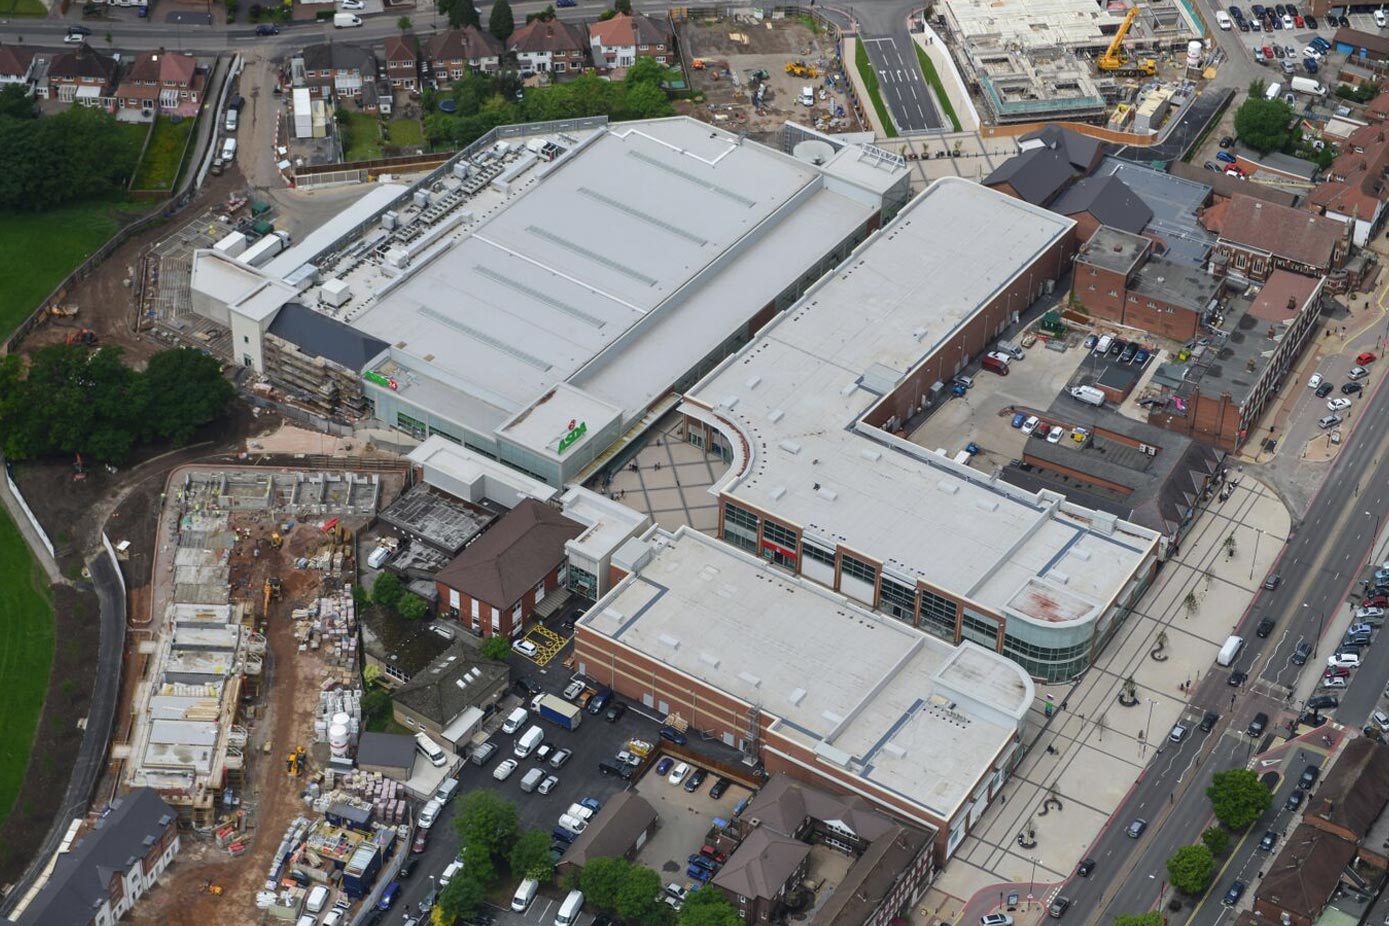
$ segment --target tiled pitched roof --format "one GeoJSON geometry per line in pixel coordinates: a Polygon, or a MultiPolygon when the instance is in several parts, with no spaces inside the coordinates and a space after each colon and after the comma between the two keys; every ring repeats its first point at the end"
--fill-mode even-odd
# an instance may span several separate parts
{"type": "Polygon", "coordinates": [[[117,64],[115,59],[101,54],[84,42],[74,50],[61,52],[55,55],[49,69],[49,77],[60,79],[97,78],[107,81],[111,80],[115,73],[117,64]]]}
{"type": "Polygon", "coordinates": [[[503,51],[502,43],[489,33],[469,25],[459,29],[447,30],[431,37],[426,41],[425,52],[431,60],[477,60],[500,56],[503,51]]]}
{"type": "Polygon", "coordinates": [[[1045,205],[1071,182],[1073,171],[1065,156],[1047,147],[1040,147],[1027,150],[1003,163],[984,180],[984,185],[992,187],[1005,182],[1012,186],[1020,198],[1034,205],[1045,205]]]}
{"type": "Polygon", "coordinates": [[[1343,215],[1353,215],[1368,221],[1374,214],[1382,198],[1388,195],[1382,179],[1384,168],[1389,165],[1389,133],[1383,124],[1372,124],[1357,130],[1352,134],[1326,174],[1327,179],[1312,190],[1307,201],[1325,211],[1336,212],[1343,215]]]}
{"type": "Polygon", "coordinates": [[[758,828],[742,841],[712,881],[715,885],[737,895],[751,898],[768,899],[779,897],[786,883],[802,864],[810,852],[810,845],[776,833],[766,828],[758,828]]]}
{"type": "Polygon", "coordinates": [[[565,542],[583,533],[584,527],[553,508],[527,498],[510,511],[485,533],[467,547],[436,576],[438,582],[499,608],[510,607],[539,582],[565,558],[565,542]]]}
{"type": "Polygon", "coordinates": [[[1314,921],[1319,917],[1342,879],[1340,875],[1357,851],[1353,844],[1303,823],[1297,827],[1284,843],[1282,850],[1269,866],[1267,874],[1257,889],[1256,896],[1259,900],[1314,921]]]}
{"type": "Polygon", "coordinates": [[[1325,776],[1315,796],[1309,803],[1304,815],[1306,822],[1314,826],[1320,821],[1353,834],[1358,839],[1363,839],[1384,811],[1389,798],[1389,748],[1378,744],[1368,738],[1356,738],[1351,741],[1325,776]]]}
{"type": "Polygon", "coordinates": [[[542,53],[581,52],[588,46],[580,27],[558,20],[542,21],[537,19],[517,29],[508,40],[509,49],[514,53],[542,53]]]}
{"type": "Polygon", "coordinates": [[[377,64],[374,52],[370,48],[340,43],[325,43],[306,47],[302,53],[305,68],[312,71],[337,70],[355,70],[360,72],[364,79],[374,79],[377,73],[377,64]]]}
{"type": "Polygon", "coordinates": [[[505,663],[473,658],[471,651],[459,643],[455,643],[424,670],[414,675],[409,682],[397,689],[392,695],[393,700],[444,728],[466,710],[484,702],[499,685],[504,685],[510,673],[505,663]],[[471,681],[465,681],[465,677],[475,670],[479,674],[471,681]]]}
{"type": "Polygon", "coordinates": [[[1336,246],[1346,231],[1345,223],[1303,210],[1264,202],[1241,194],[1232,197],[1224,207],[1210,207],[1202,216],[1203,225],[1229,241],[1267,251],[1277,256],[1313,266],[1329,266],[1336,246]]]}
{"type": "Polygon", "coordinates": [[[418,41],[414,35],[410,33],[387,37],[384,44],[385,57],[388,63],[394,61],[416,60],[418,56],[418,41]]]}
{"type": "Polygon", "coordinates": [[[1022,136],[1018,140],[1020,144],[1035,141],[1063,155],[1077,172],[1086,173],[1093,169],[1103,146],[1101,141],[1068,128],[1052,124],[1022,136]]]}
{"type": "Polygon", "coordinates": [[[639,13],[632,14],[618,14],[607,20],[591,24],[589,28],[590,38],[596,40],[605,47],[618,47],[667,44],[668,40],[666,32],[651,19],[639,13]]]}
{"type": "Polygon", "coordinates": [[[1049,208],[1060,215],[1071,216],[1081,213],[1090,213],[1102,224],[1133,233],[1141,232],[1153,218],[1153,210],[1120,179],[1114,176],[1091,177],[1081,179],[1062,194],[1049,208]]]}
{"type": "Polygon", "coordinates": [[[35,55],[32,50],[9,45],[0,45],[0,76],[15,77],[23,77],[28,71],[35,55]]]}
{"type": "Polygon", "coordinates": [[[196,61],[191,55],[165,52],[146,52],[138,56],[125,77],[125,81],[159,83],[170,82],[175,85],[185,87],[191,85],[196,68],[196,61]]]}

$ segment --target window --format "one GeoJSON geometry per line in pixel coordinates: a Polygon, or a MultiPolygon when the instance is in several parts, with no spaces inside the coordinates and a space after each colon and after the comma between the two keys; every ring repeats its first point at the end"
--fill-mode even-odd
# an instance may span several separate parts
{"type": "Polygon", "coordinates": [[[1113,289],[1108,291],[1108,295],[1112,297],[1116,297],[1119,295],[1117,290],[1113,289]]]}
{"type": "Polygon", "coordinates": [[[793,552],[797,549],[797,535],[789,529],[777,523],[768,520],[763,522],[763,539],[793,552]]]}
{"type": "Polygon", "coordinates": [[[833,551],[828,551],[802,540],[801,553],[803,558],[816,561],[832,568],[834,567],[836,558],[833,551]]]}
{"type": "Polygon", "coordinates": [[[1003,653],[1018,663],[1033,676],[1048,681],[1061,681],[1072,677],[1088,665],[1091,642],[1088,638],[1069,646],[1051,648],[1036,646],[1006,634],[1004,638],[1003,653]]]}
{"type": "Polygon", "coordinates": [[[855,578],[870,584],[875,584],[877,573],[876,568],[845,553],[841,560],[841,572],[843,576],[855,578]]]}
{"type": "Polygon", "coordinates": [[[757,516],[731,503],[725,503],[724,539],[733,544],[749,551],[756,551],[759,520],[757,516]]]}
{"type": "Polygon", "coordinates": [[[962,620],[963,636],[991,649],[995,649],[997,645],[997,622],[976,617],[966,612],[962,620]]]}
{"type": "Polygon", "coordinates": [[[921,599],[921,627],[949,639],[954,639],[957,615],[957,605],[950,600],[923,589],[920,593],[921,599]]]}
{"type": "Polygon", "coordinates": [[[915,590],[885,576],[881,580],[879,609],[911,624],[915,619],[916,598],[915,590]]]}

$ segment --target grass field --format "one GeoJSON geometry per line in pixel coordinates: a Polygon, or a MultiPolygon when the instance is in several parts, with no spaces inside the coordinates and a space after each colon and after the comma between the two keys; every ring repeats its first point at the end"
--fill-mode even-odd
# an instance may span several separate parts
{"type": "Polygon", "coordinates": [[[387,137],[389,144],[399,147],[424,147],[424,139],[422,125],[418,119],[398,119],[389,123],[387,127],[387,137]]]}
{"type": "Polygon", "coordinates": [[[914,42],[920,66],[925,79],[934,92],[943,114],[951,123],[953,132],[961,132],[961,125],[949,98],[945,92],[943,85],[934,64],[924,50],[914,42]]]}
{"type": "Polygon", "coordinates": [[[864,83],[870,102],[878,116],[886,136],[892,138],[898,134],[881,97],[878,77],[869,60],[864,44],[860,41],[856,43],[855,56],[855,64],[864,83]]]}
{"type": "Polygon", "coordinates": [[[176,123],[165,117],[160,117],[155,123],[153,137],[137,170],[133,190],[171,190],[176,180],[183,160],[187,139],[195,124],[193,119],[183,119],[176,123]]]}
{"type": "Polygon", "coordinates": [[[0,0],[0,14],[24,17],[47,17],[49,8],[40,0],[0,0]]]}
{"type": "Polygon", "coordinates": [[[347,136],[344,154],[344,160],[350,162],[375,159],[382,157],[380,138],[379,123],[377,117],[362,113],[349,113],[344,128],[347,136]]]}
{"type": "Polygon", "coordinates": [[[54,645],[53,621],[46,580],[30,554],[15,524],[0,510],[0,574],[7,578],[0,586],[0,658],[0,691],[4,692],[5,709],[0,712],[0,820],[8,816],[23,782],[33,739],[47,690],[54,645]]]}

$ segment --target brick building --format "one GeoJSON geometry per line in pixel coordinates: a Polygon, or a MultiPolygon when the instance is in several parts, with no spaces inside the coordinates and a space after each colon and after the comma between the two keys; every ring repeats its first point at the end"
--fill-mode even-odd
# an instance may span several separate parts
{"type": "Polygon", "coordinates": [[[1343,264],[1350,251],[1349,224],[1303,210],[1267,202],[1240,194],[1208,207],[1201,215],[1202,224],[1219,236],[1211,256],[1212,271],[1218,275],[1223,271],[1255,281],[1265,281],[1273,270],[1282,269],[1313,277],[1325,276],[1343,264]]]}
{"type": "Polygon", "coordinates": [[[1153,242],[1147,237],[1102,225],[1081,248],[1076,258],[1073,285],[1075,299],[1095,317],[1178,341],[1189,341],[1200,331],[1203,318],[1213,305],[1220,288],[1220,282],[1199,268],[1170,261],[1155,255],[1153,242]]]}
{"type": "Polygon", "coordinates": [[[1389,124],[1378,123],[1368,125],[1352,133],[1320,183],[1307,196],[1307,206],[1323,215],[1352,225],[1352,242],[1363,248],[1381,227],[1385,204],[1389,199],[1389,187],[1383,179],[1389,167],[1389,124]]]}
{"type": "Polygon", "coordinates": [[[152,788],[138,788],[113,801],[113,808],[67,852],[58,855],[51,875],[18,919],[20,926],[109,926],[124,917],[139,899],[151,889],[179,851],[180,845],[176,813],[152,788]]]}
{"type": "Polygon", "coordinates": [[[596,67],[607,69],[629,67],[640,57],[651,57],[661,64],[675,63],[672,53],[673,39],[667,30],[655,20],[639,13],[625,14],[620,13],[607,20],[593,23],[589,26],[589,42],[591,59],[596,67]]]}
{"type": "Polygon", "coordinates": [[[303,64],[305,85],[313,98],[331,99],[335,97],[353,98],[362,95],[366,86],[376,84],[378,65],[374,52],[369,48],[334,42],[309,46],[304,49],[301,56],[303,64]]]}
{"type": "Polygon", "coordinates": [[[101,54],[84,42],[75,49],[59,52],[54,55],[48,70],[48,97],[63,102],[74,102],[86,106],[108,108],[112,106],[118,64],[114,57],[101,54]]]}
{"type": "Polygon", "coordinates": [[[419,71],[420,57],[418,40],[414,34],[409,32],[399,35],[386,37],[384,48],[386,64],[386,75],[391,87],[411,91],[419,89],[419,71]]]}
{"type": "Polygon", "coordinates": [[[395,721],[413,732],[424,732],[446,749],[461,754],[486,717],[493,713],[507,690],[510,674],[506,664],[483,659],[462,643],[454,643],[428,666],[392,692],[393,714],[395,721]]]}
{"type": "Polygon", "coordinates": [[[519,635],[530,612],[550,593],[567,586],[566,543],[584,532],[585,526],[568,518],[548,505],[529,499],[520,502],[437,575],[440,608],[483,637],[498,634],[508,637],[519,635]]]}
{"type": "Polygon", "coordinates": [[[521,68],[555,74],[578,73],[588,66],[587,39],[582,27],[557,19],[545,20],[536,19],[517,29],[508,40],[508,47],[521,68]]]}
{"type": "Polygon", "coordinates": [[[446,87],[469,71],[495,72],[499,70],[501,58],[505,51],[502,43],[488,32],[469,25],[458,29],[449,29],[431,36],[426,41],[422,50],[422,73],[425,84],[446,87]]]}
{"type": "Polygon", "coordinates": [[[156,112],[188,118],[195,117],[201,106],[207,74],[197,66],[196,59],[190,54],[159,51],[140,54],[120,81],[116,94],[119,107],[128,110],[139,110],[145,117],[152,117],[156,112]]]}

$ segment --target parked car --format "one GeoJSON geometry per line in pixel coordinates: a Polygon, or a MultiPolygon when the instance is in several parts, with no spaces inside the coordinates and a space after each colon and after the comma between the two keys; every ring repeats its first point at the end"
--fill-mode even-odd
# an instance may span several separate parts
{"type": "Polygon", "coordinates": [[[1325,669],[1323,673],[1323,678],[1344,678],[1349,677],[1350,673],[1349,668],[1338,666],[1333,666],[1325,669]]]}
{"type": "Polygon", "coordinates": [[[1229,677],[1226,683],[1231,687],[1240,687],[1244,684],[1248,677],[1247,673],[1241,670],[1234,670],[1229,677]]]}
{"type": "Polygon", "coordinates": [[[1343,689],[1349,686],[1347,677],[1331,677],[1329,678],[1323,678],[1321,682],[1321,687],[1329,689],[1343,689]]]}
{"type": "Polygon", "coordinates": [[[680,785],[690,773],[691,769],[688,763],[680,762],[669,775],[668,780],[671,785],[680,785]]]}
{"type": "Polygon", "coordinates": [[[1307,700],[1306,707],[1310,710],[1316,711],[1328,709],[1336,709],[1339,705],[1339,700],[1337,696],[1326,694],[1312,697],[1307,700]]]}
{"type": "Polygon", "coordinates": [[[1227,164],[1235,164],[1237,160],[1233,154],[1223,150],[1216,153],[1216,159],[1227,164]]]}
{"type": "Polygon", "coordinates": [[[1064,430],[1059,426],[1052,426],[1046,437],[1047,442],[1055,444],[1060,442],[1064,434],[1064,430]]]}
{"type": "Polygon", "coordinates": [[[1308,388],[1315,389],[1322,385],[1323,381],[1323,376],[1318,372],[1314,372],[1309,379],[1307,384],[1308,388]]]}
{"type": "Polygon", "coordinates": [[[559,783],[559,778],[554,775],[547,775],[537,787],[537,792],[542,795],[549,795],[559,783]]]}
{"type": "Polygon", "coordinates": [[[1362,393],[1363,388],[1359,383],[1353,382],[1346,382],[1341,388],[1341,393],[1348,396],[1353,395],[1358,395],[1362,393]]]}
{"type": "Polygon", "coordinates": [[[708,772],[702,768],[698,768],[689,776],[684,785],[685,791],[689,793],[696,793],[704,783],[708,776],[708,772]]]}
{"type": "Polygon", "coordinates": [[[1233,906],[1238,903],[1246,889],[1246,883],[1240,880],[1236,880],[1231,885],[1225,894],[1222,903],[1227,906],[1233,906]]]}
{"type": "Polygon", "coordinates": [[[720,776],[710,790],[709,793],[710,798],[717,800],[725,793],[732,783],[728,778],[720,776]]]}
{"type": "Polygon", "coordinates": [[[1259,621],[1256,630],[1256,636],[1260,638],[1267,638],[1271,633],[1275,626],[1275,621],[1270,617],[1265,617],[1259,621]]]}
{"type": "Polygon", "coordinates": [[[1032,434],[1037,428],[1040,421],[1036,416],[1029,416],[1025,421],[1021,427],[1024,434],[1032,434]]]}
{"type": "Polygon", "coordinates": [[[657,764],[654,771],[659,776],[665,776],[670,770],[674,764],[674,760],[669,757],[663,757],[657,764]]]}
{"type": "Polygon", "coordinates": [[[1299,778],[1297,786],[1300,790],[1308,791],[1313,787],[1319,776],[1320,770],[1317,766],[1309,765],[1304,768],[1299,778]]]}
{"type": "Polygon", "coordinates": [[[980,916],[980,926],[1013,926],[1013,918],[1005,914],[999,913],[993,913],[980,916]]]}
{"type": "Polygon", "coordinates": [[[563,691],[562,696],[567,701],[575,701],[584,690],[586,686],[582,680],[577,679],[570,682],[563,691]]]}
{"type": "Polygon", "coordinates": [[[1328,666],[1342,666],[1352,668],[1358,668],[1361,663],[1360,654],[1343,651],[1338,651],[1328,658],[1328,666]]]}
{"type": "Polygon", "coordinates": [[[1373,362],[1377,359],[1377,355],[1370,351],[1366,351],[1359,354],[1355,359],[1356,364],[1363,367],[1373,362]]]}
{"type": "Polygon", "coordinates": [[[1289,796],[1285,803],[1285,809],[1291,812],[1296,812],[1301,806],[1304,800],[1304,792],[1300,790],[1294,790],[1289,796]]]}
{"type": "Polygon", "coordinates": [[[1268,721],[1268,714],[1259,711],[1251,721],[1247,729],[1248,736],[1260,736],[1266,729],[1268,721]]]}
{"type": "Polygon", "coordinates": [[[1178,743],[1182,742],[1185,738],[1188,732],[1188,727],[1181,723],[1177,723],[1172,729],[1169,735],[1169,740],[1178,743]]]}
{"type": "Polygon", "coordinates": [[[521,655],[533,658],[538,652],[538,648],[536,644],[525,638],[513,642],[512,649],[521,655]]]}
{"type": "Polygon", "coordinates": [[[666,740],[676,745],[686,745],[688,741],[686,734],[669,726],[664,726],[660,728],[659,735],[661,739],[666,740]]]}
{"type": "Polygon", "coordinates": [[[1316,17],[1313,14],[1309,13],[1304,16],[1304,18],[1307,28],[1315,30],[1319,28],[1319,23],[1316,17]]]}
{"type": "Polygon", "coordinates": [[[565,748],[561,748],[556,750],[549,760],[550,767],[557,769],[563,766],[569,759],[572,755],[572,750],[565,748]]]}
{"type": "Polygon", "coordinates": [[[1346,374],[1351,381],[1358,380],[1366,378],[1369,374],[1368,370],[1361,366],[1355,366],[1346,374]]]}
{"type": "Polygon", "coordinates": [[[1211,732],[1215,724],[1219,721],[1220,717],[1218,713],[1207,711],[1204,715],[1199,727],[1202,732],[1211,732]]]}
{"type": "Polygon", "coordinates": [[[609,723],[615,723],[625,714],[627,707],[625,703],[615,701],[609,705],[604,714],[605,721],[609,723]]]}
{"type": "Polygon", "coordinates": [[[280,31],[278,25],[261,23],[257,27],[254,33],[258,36],[269,36],[278,35],[280,31]]]}
{"type": "Polygon", "coordinates": [[[1336,412],[1349,408],[1352,404],[1352,400],[1344,397],[1339,397],[1331,399],[1326,403],[1328,410],[1336,412]]]}
{"type": "Polygon", "coordinates": [[[1334,427],[1342,422],[1343,418],[1339,415],[1335,414],[1331,414],[1323,417],[1318,422],[1318,427],[1324,430],[1334,427]]]}
{"type": "Polygon", "coordinates": [[[1296,665],[1304,665],[1307,661],[1311,654],[1312,648],[1310,643],[1306,641],[1301,641],[1297,645],[1291,658],[1291,662],[1296,665]]]}
{"type": "Polygon", "coordinates": [[[1277,835],[1275,831],[1271,830],[1267,830],[1263,835],[1258,845],[1258,850],[1267,852],[1272,851],[1277,841],[1277,835]]]}
{"type": "Polygon", "coordinates": [[[517,760],[513,758],[507,758],[498,764],[493,773],[494,780],[503,781],[510,777],[515,771],[519,764],[517,760]]]}

